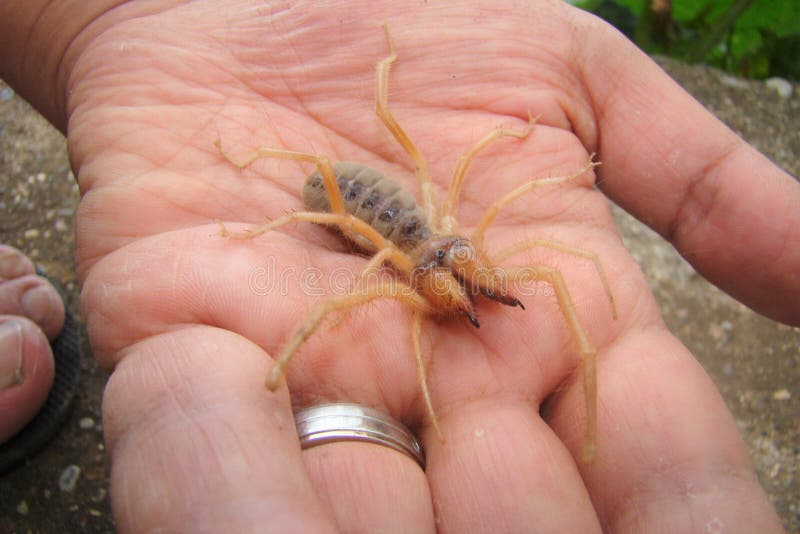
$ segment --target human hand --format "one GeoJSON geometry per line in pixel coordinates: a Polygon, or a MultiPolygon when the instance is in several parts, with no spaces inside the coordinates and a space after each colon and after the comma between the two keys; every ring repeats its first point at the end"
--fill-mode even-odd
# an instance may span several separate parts
{"type": "Polygon", "coordinates": [[[767,303],[780,291],[797,294],[797,241],[798,186],[704,112],[646,59],[604,25],[559,4],[545,3],[512,16],[476,6],[396,12],[374,4],[350,8],[339,25],[317,5],[272,12],[243,5],[174,7],[146,17],[118,20],[84,48],[70,74],[69,149],[84,196],[79,212],[78,251],[87,322],[98,359],[115,368],[104,401],[106,434],[113,455],[112,492],[117,522],[123,530],[257,525],[376,530],[401,525],[403,530],[555,529],[580,531],[673,525],[678,532],[716,520],[748,530],[779,527],[756,481],[734,423],[713,386],[693,358],[665,329],[646,283],[617,236],[604,198],[585,181],[544,190],[505,209],[487,237],[490,251],[529,236],[555,240],[597,252],[606,269],[621,317],[614,323],[592,264],[546,250],[516,259],[559,266],[598,354],[600,405],[597,458],[590,464],[576,463],[585,423],[575,344],[553,299],[539,291],[524,299],[526,312],[480,303],[481,331],[460,320],[426,320],[424,331],[430,388],[446,439],[442,444],[430,428],[420,399],[408,328],[409,312],[395,302],[377,303],[354,313],[338,329],[317,331],[294,361],[287,379],[295,407],[342,399],[382,408],[418,431],[428,455],[427,472],[394,451],[364,444],[340,443],[299,451],[287,392],[266,393],[261,385],[269,363],[315,301],[332,292],[330,273],[339,267],[356,274],[363,264],[318,227],[301,225],[245,242],[216,238],[213,219],[254,224],[300,207],[299,189],[310,168],[283,161],[259,161],[242,174],[212,146],[217,135],[232,152],[268,145],[367,163],[415,190],[409,161],[373,115],[374,64],[387,53],[379,23],[389,21],[400,55],[391,82],[390,102],[401,123],[429,159],[440,199],[460,153],[496,125],[521,126],[528,111],[542,116],[526,141],[502,140],[477,158],[466,179],[459,219],[469,229],[491,201],[529,179],[567,173],[584,165],[591,150],[600,153],[600,189],[687,250],[704,241],[695,263],[709,277],[766,313],[797,323],[796,310],[767,303]],[[264,291],[257,278],[270,270],[288,280],[286,291],[264,291]],[[733,224],[762,209],[769,198],[771,218],[746,231],[733,224]],[[301,273],[309,266],[320,270],[319,295],[303,291],[301,273]],[[741,280],[744,262],[761,261],[758,277],[741,280]],[[759,196],[741,197],[756,175],[759,196]]]}

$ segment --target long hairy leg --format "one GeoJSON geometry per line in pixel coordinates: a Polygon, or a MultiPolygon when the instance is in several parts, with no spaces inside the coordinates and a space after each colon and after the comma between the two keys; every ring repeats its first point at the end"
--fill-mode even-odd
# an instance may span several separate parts
{"type": "Polygon", "coordinates": [[[495,265],[501,264],[510,257],[524,251],[539,247],[554,249],[562,252],[586,258],[593,262],[604,289],[610,305],[613,318],[615,321],[618,317],[616,305],[606,274],[599,257],[596,253],[554,241],[533,238],[521,241],[501,251],[493,256],[491,262],[495,265]]]}
{"type": "Polygon", "coordinates": [[[472,235],[471,239],[476,248],[481,248],[483,243],[485,231],[494,220],[501,208],[536,188],[548,185],[558,184],[570,181],[578,178],[591,169],[599,165],[601,163],[592,161],[590,156],[590,161],[582,168],[576,172],[565,176],[545,178],[530,181],[518,187],[491,204],[483,216],[480,220],[476,229],[472,235]]]}
{"type": "Polygon", "coordinates": [[[273,391],[278,388],[290,362],[300,347],[316,330],[327,315],[333,312],[348,309],[381,298],[391,298],[408,304],[415,312],[430,313],[431,309],[426,300],[418,294],[409,286],[397,280],[391,280],[371,287],[364,291],[342,296],[332,296],[317,303],[280,353],[277,359],[268,373],[265,383],[266,387],[273,391]]]}
{"type": "Polygon", "coordinates": [[[221,140],[217,139],[214,143],[222,155],[231,163],[241,169],[245,168],[255,161],[260,159],[271,158],[303,161],[315,164],[323,179],[323,183],[330,203],[332,213],[342,214],[346,213],[341,193],[337,181],[335,172],[329,159],[323,156],[307,153],[262,147],[256,149],[243,159],[236,159],[230,156],[221,146],[221,140]]]}
{"type": "Polygon", "coordinates": [[[561,311],[576,343],[582,359],[583,375],[583,387],[585,404],[586,420],[585,440],[581,455],[582,462],[591,462],[594,457],[596,449],[597,421],[597,386],[596,351],[589,339],[585,329],[577,314],[568,288],[560,271],[552,267],[539,265],[532,265],[523,267],[505,269],[513,280],[540,280],[549,283],[553,288],[561,311]]]}
{"type": "Polygon", "coordinates": [[[389,77],[391,64],[397,59],[397,53],[387,25],[383,24],[383,28],[391,54],[379,62],[376,68],[376,113],[386,127],[410,157],[415,165],[415,172],[421,189],[422,205],[428,224],[436,225],[435,201],[433,188],[427,161],[396,120],[389,107],[388,98],[389,77]]]}
{"type": "Polygon", "coordinates": [[[427,383],[426,372],[421,346],[421,326],[423,315],[420,311],[415,311],[412,318],[412,341],[415,354],[419,384],[431,423],[435,430],[441,441],[444,441],[444,436],[439,425],[437,417],[434,410],[427,383]]]}
{"type": "MultiPolygon", "coordinates": [[[[369,286],[369,277],[379,270],[383,264],[392,260],[398,253],[403,254],[402,252],[392,246],[380,250],[371,257],[359,276],[355,281],[352,292],[356,293],[364,290],[364,288],[369,286]]],[[[331,327],[336,328],[346,319],[350,309],[339,311],[336,316],[332,321],[331,327]]]]}
{"type": "Polygon", "coordinates": [[[458,232],[457,213],[459,196],[467,170],[474,156],[480,151],[498,139],[505,137],[514,137],[522,139],[526,138],[535,126],[536,118],[529,114],[529,123],[523,130],[516,130],[508,128],[497,128],[486,135],[471,148],[461,155],[451,181],[446,202],[443,208],[441,227],[442,233],[451,234],[458,232]]]}
{"type": "Polygon", "coordinates": [[[387,239],[365,222],[350,214],[342,214],[315,212],[296,212],[287,214],[259,227],[241,232],[230,232],[223,223],[217,221],[221,228],[220,235],[224,237],[239,239],[250,239],[294,221],[309,222],[319,224],[336,225],[343,233],[352,232],[357,233],[371,242],[379,252],[384,249],[390,250],[388,260],[398,269],[404,273],[411,273],[414,268],[414,263],[410,257],[398,249],[387,239]]]}

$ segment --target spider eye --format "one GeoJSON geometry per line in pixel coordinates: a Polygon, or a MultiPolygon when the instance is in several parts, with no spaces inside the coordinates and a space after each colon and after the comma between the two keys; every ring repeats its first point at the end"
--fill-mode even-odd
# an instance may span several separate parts
{"type": "Polygon", "coordinates": [[[445,250],[443,249],[438,249],[435,253],[435,257],[439,260],[443,259],[445,255],[445,250]]]}
{"type": "Polygon", "coordinates": [[[472,251],[467,247],[458,247],[454,252],[454,259],[460,262],[462,262],[470,260],[472,255],[472,251]]]}

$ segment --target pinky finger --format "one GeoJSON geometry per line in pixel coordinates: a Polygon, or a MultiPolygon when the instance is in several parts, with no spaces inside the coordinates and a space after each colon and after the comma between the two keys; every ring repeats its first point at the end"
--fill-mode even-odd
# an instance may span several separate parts
{"type": "Polygon", "coordinates": [[[151,337],[129,348],[109,380],[103,403],[106,441],[112,455],[111,494],[116,521],[121,532],[165,531],[230,532],[259,530],[333,532],[333,524],[321,505],[306,474],[287,394],[269,394],[262,388],[268,360],[258,347],[232,332],[204,326],[193,326],[151,337]]]}

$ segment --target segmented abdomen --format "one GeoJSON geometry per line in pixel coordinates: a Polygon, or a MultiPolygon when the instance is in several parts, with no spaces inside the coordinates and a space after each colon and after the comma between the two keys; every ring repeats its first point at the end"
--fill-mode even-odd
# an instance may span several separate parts
{"type": "MultiPolygon", "coordinates": [[[[374,170],[356,162],[340,162],[333,165],[340,191],[341,191],[346,211],[364,221],[402,250],[408,252],[414,249],[421,243],[429,239],[432,233],[428,226],[424,213],[412,195],[396,183],[374,170]]],[[[330,212],[330,205],[320,172],[315,172],[308,177],[303,188],[303,201],[310,211],[330,212]]],[[[375,252],[375,247],[359,234],[346,234],[345,236],[367,252],[375,252]]]]}

